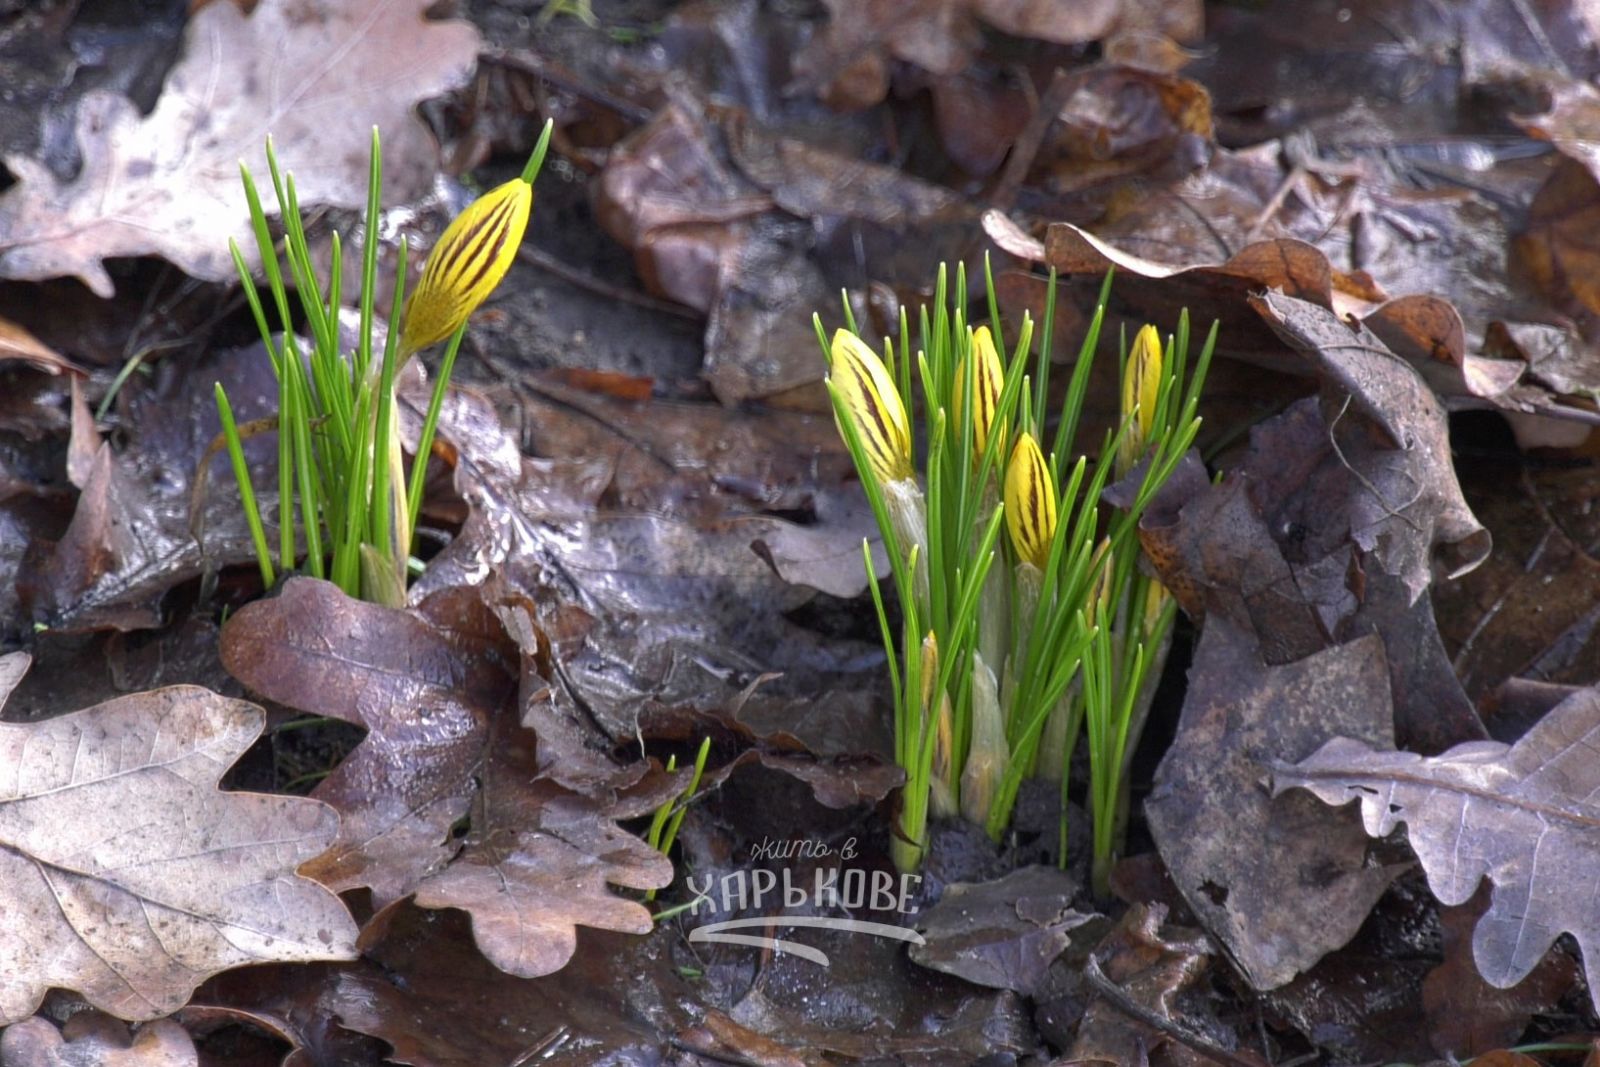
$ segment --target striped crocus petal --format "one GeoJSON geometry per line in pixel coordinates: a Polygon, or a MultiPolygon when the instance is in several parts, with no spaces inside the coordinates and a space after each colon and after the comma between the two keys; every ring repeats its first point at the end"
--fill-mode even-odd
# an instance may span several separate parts
{"type": "Polygon", "coordinates": [[[848,330],[840,329],[835,334],[832,342],[829,379],[850,415],[875,474],[882,484],[913,478],[909,421],[902,400],[884,363],[866,344],[848,330]]]}
{"type": "Polygon", "coordinates": [[[481,196],[449,224],[429,255],[421,280],[407,302],[401,341],[401,351],[406,355],[444,340],[454,333],[495,289],[509,269],[522,240],[531,211],[534,191],[529,183],[517,177],[481,196]]]}
{"type": "Polygon", "coordinates": [[[1012,543],[1020,559],[1041,569],[1045,567],[1056,531],[1058,507],[1056,489],[1044,456],[1031,433],[1024,432],[1020,435],[1012,452],[1006,471],[1004,500],[1006,520],[1012,543]]]}
{"type": "Polygon", "coordinates": [[[1118,448],[1117,469],[1124,473],[1133,467],[1142,456],[1151,434],[1158,399],[1164,360],[1162,340],[1156,328],[1148,323],[1138,332],[1124,372],[1121,402],[1121,416],[1124,421],[1135,415],[1118,448]]]}
{"type": "MultiPolygon", "coordinates": [[[[1004,370],[988,326],[983,326],[972,332],[970,348],[975,361],[970,372],[964,358],[956,369],[954,410],[958,423],[963,417],[964,395],[969,372],[973,377],[975,402],[972,417],[975,453],[980,459],[989,445],[991,436],[994,431],[996,412],[1004,385],[1004,370]]],[[[996,439],[1000,447],[1004,447],[1004,426],[996,439]]]]}

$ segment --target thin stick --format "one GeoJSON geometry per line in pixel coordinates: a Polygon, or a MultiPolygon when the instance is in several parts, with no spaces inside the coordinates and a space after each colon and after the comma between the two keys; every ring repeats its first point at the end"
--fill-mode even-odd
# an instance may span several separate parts
{"type": "Polygon", "coordinates": [[[1121,1013],[1156,1030],[1200,1055],[1226,1067],[1262,1067],[1262,1062],[1253,1058],[1247,1058],[1223,1048],[1139,1003],[1103,973],[1095,956],[1091,953],[1085,962],[1084,977],[1095,991],[1121,1013]]]}
{"type": "Polygon", "coordinates": [[[525,244],[517,252],[518,258],[577,287],[604,297],[633,305],[644,309],[698,322],[704,318],[703,314],[687,306],[614,285],[576,269],[557,259],[525,244]]]}
{"type": "Polygon", "coordinates": [[[991,205],[998,210],[1006,210],[1012,205],[1028,172],[1035,160],[1046,134],[1078,83],[1078,77],[1064,70],[1057,70],[1046,92],[1041,96],[1037,107],[1014,144],[1004,169],[991,197],[991,205]]]}

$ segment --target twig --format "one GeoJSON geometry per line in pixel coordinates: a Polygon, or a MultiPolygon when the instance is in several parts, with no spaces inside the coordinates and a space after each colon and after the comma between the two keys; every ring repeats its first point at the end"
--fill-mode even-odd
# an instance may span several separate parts
{"type": "Polygon", "coordinates": [[[1046,134],[1080,80],[1077,76],[1064,70],[1057,70],[1027,124],[1017,138],[991,198],[991,206],[1003,212],[1011,207],[1029,170],[1033,164],[1046,134]]]}
{"type": "Polygon", "coordinates": [[[572,71],[524,49],[486,48],[480,52],[478,59],[533,76],[559,86],[579,96],[592,100],[637,124],[643,124],[651,120],[654,113],[647,108],[589,84],[572,71]]]}
{"type": "MultiPolygon", "coordinates": [[[[1328,441],[1339,461],[1346,471],[1362,485],[1379,504],[1387,516],[1400,520],[1419,534],[1423,532],[1421,526],[1403,511],[1422,499],[1423,489],[1421,482],[1408,472],[1403,472],[1416,483],[1416,491],[1412,498],[1396,507],[1390,505],[1378,488],[1349,462],[1336,439],[1336,427],[1348,410],[1354,395],[1347,392],[1342,406],[1328,427],[1328,441]]],[[[1412,450],[1408,441],[1401,451],[1408,453],[1412,450]]]]}
{"type": "Polygon", "coordinates": [[[570,1032],[570,1028],[565,1024],[560,1024],[548,1032],[534,1044],[518,1055],[507,1067],[523,1067],[537,1056],[547,1055],[559,1044],[564,1043],[570,1032]]]}
{"type": "Polygon", "coordinates": [[[1260,1062],[1240,1056],[1183,1027],[1169,1018],[1163,1017],[1138,1002],[1103,973],[1095,956],[1091,952],[1085,964],[1084,975],[1091,987],[1117,1010],[1130,1018],[1147,1025],[1200,1055],[1226,1067],[1261,1067],[1260,1062]]]}
{"type": "Polygon", "coordinates": [[[629,289],[619,287],[575,269],[558,259],[525,244],[518,250],[518,257],[536,268],[551,273],[575,286],[608,298],[627,303],[652,311],[668,314],[698,322],[704,317],[700,312],[675,302],[661,299],[629,289]]]}

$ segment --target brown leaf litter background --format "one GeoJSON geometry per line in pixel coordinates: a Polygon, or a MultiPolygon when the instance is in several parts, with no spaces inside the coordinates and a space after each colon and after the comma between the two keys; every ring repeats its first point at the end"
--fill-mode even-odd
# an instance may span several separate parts
{"type": "MultiPolygon", "coordinates": [[[[1600,522],[1594,473],[1600,354],[1600,18],[1567,0],[1213,2],[594,0],[595,23],[544,5],[398,0],[0,4],[0,459],[1,650],[0,795],[0,1065],[697,1062],[1051,1063],[1536,1062],[1518,1044],[1593,1042],[1592,734],[1600,724],[1600,522]],[[859,548],[875,530],[826,405],[811,313],[836,326],[841,292],[872,337],[929,299],[936,263],[964,264],[976,291],[988,252],[1010,335],[1059,272],[1055,353],[1074,353],[1106,270],[1115,268],[1105,348],[1141,322],[1221,324],[1199,451],[1147,515],[1140,539],[1187,616],[1135,770],[1135,812],[1113,902],[1084,893],[1082,791],[1027,790],[1001,847],[960,824],[938,827],[917,904],[918,949],[833,931],[771,929],[824,947],[834,965],[688,940],[695,926],[749,910],[650,915],[687,899],[682,876],[828,872],[840,859],[753,857],[762,841],[854,842],[855,864],[884,869],[893,767],[882,658],[859,548]],[[217,428],[209,391],[223,381],[245,420],[270,414],[275,386],[232,277],[227,237],[251,246],[237,160],[263,175],[266,133],[296,180],[323,260],[331,228],[353,239],[371,126],[382,127],[386,181],[379,289],[390,291],[399,236],[424,245],[475,192],[513,175],[547,116],[556,128],[528,240],[507,283],[473,323],[432,462],[417,579],[404,612],[355,603],[305,577],[260,591],[226,463],[196,469],[217,428]],[[713,756],[670,863],[636,836],[655,807],[676,793],[702,737],[713,756]]],[[[1116,420],[1114,359],[1092,376],[1086,435],[1116,420]]],[[[415,369],[403,381],[405,431],[414,442],[428,383],[415,369]]],[[[270,434],[246,449],[260,488],[273,485],[270,434]]]]}

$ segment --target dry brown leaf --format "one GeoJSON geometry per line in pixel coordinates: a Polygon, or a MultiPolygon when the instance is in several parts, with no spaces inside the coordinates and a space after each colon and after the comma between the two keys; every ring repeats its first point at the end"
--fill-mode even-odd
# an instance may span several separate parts
{"type": "Polygon", "coordinates": [[[189,1034],[177,1023],[167,1019],[156,1020],[130,1033],[125,1025],[100,1013],[84,1012],[70,1018],[63,1030],[38,1015],[6,1028],[0,1039],[0,1064],[4,1067],[198,1067],[199,1057],[189,1034]]]}
{"type": "Polygon", "coordinates": [[[951,884],[935,906],[917,917],[917,928],[924,938],[923,944],[912,943],[908,951],[911,959],[923,967],[951,974],[981,986],[1011,990],[1034,998],[1044,986],[1052,965],[1068,946],[1071,932],[1096,917],[1070,908],[1073,897],[1080,887],[1076,878],[1057,868],[1029,865],[992,882],[951,884]]]}
{"type": "Polygon", "coordinates": [[[1370,635],[1282,666],[1264,665],[1252,640],[1221,614],[1208,621],[1198,650],[1176,740],[1163,760],[1144,810],[1153,836],[1173,879],[1200,921],[1229,952],[1255,989],[1278,988],[1351,939],[1398,871],[1366,866],[1366,841],[1353,819],[1333,821],[1304,798],[1272,801],[1257,787],[1270,760],[1309,752],[1338,733],[1355,733],[1385,744],[1392,739],[1387,670],[1381,642],[1370,635]]]}
{"type": "Polygon", "coordinates": [[[49,374],[59,374],[63,372],[82,374],[73,364],[21,326],[0,316],[0,363],[11,361],[20,361],[49,374]]]}
{"type": "MultiPolygon", "coordinates": [[[[491,617],[492,634],[459,612],[444,625],[432,625],[427,617],[349,599],[331,583],[296,577],[287,582],[279,596],[245,605],[229,622],[222,634],[221,658],[228,671],[257,694],[309,713],[334,716],[367,727],[368,737],[318,787],[313,796],[337,808],[342,817],[339,836],[327,852],[305,868],[305,873],[337,891],[370,886],[377,906],[383,907],[411,892],[422,877],[447,862],[459,848],[449,830],[468,810],[487,742],[489,717],[514,693],[516,653],[497,646],[506,643],[491,617]]],[[[441,592],[435,601],[466,601],[484,615],[474,590],[441,592]]]]}
{"type": "Polygon", "coordinates": [[[666,887],[673,878],[672,866],[665,856],[614,822],[647,814],[671,795],[671,779],[657,779],[668,787],[668,793],[636,794],[607,803],[568,790],[538,775],[534,760],[534,733],[505,725],[502,715],[471,817],[472,828],[462,852],[449,866],[421,882],[414,901],[425,908],[458,908],[471,914],[474,938],[481,952],[500,969],[520,977],[539,977],[562,969],[577,948],[577,925],[637,934],[648,934],[654,925],[649,911],[639,902],[610,893],[608,883],[638,890],[666,887]]]}
{"type": "Polygon", "coordinates": [[[1489,894],[1482,890],[1467,905],[1440,909],[1443,963],[1428,974],[1421,989],[1431,1045],[1438,1054],[1464,1058],[1512,1045],[1525,1031],[1535,1015],[1557,1014],[1559,1002],[1577,979],[1577,964],[1561,947],[1552,948],[1527,979],[1509,989],[1497,989],[1485,983],[1472,962],[1472,929],[1489,904],[1489,894]]]}
{"type": "MultiPolygon", "coordinates": [[[[260,734],[265,716],[259,708],[194,686],[176,686],[120,698],[76,713],[27,724],[0,724],[0,894],[7,902],[0,916],[0,1023],[25,1018],[51,986],[75,989],[94,1005],[126,1019],[151,1019],[179,1008],[201,981],[220,970],[252,963],[353,957],[355,924],[336,896],[294,870],[324,850],[338,829],[334,810],[303,798],[217,791],[218,777],[260,734]]],[[[19,652],[0,661],[0,701],[8,695],[29,659],[19,652]]]]}
{"type": "Polygon", "coordinates": [[[1495,988],[1509,988],[1530,975],[1559,935],[1570,932],[1582,949],[1591,997],[1600,1004],[1600,930],[1596,900],[1600,878],[1600,805],[1600,762],[1594,758],[1600,730],[1600,690],[1582,690],[1556,707],[1513,747],[1490,741],[1468,742],[1431,759],[1408,752],[1377,749],[1348,738],[1335,738],[1299,764],[1278,766],[1273,773],[1274,793],[1302,787],[1333,806],[1359,800],[1367,834],[1384,838],[1403,822],[1435,896],[1448,905],[1471,900],[1485,877],[1493,885],[1493,901],[1474,931],[1473,956],[1481,976],[1495,988]]]}
{"type": "Polygon", "coordinates": [[[818,90],[830,104],[852,110],[870,106],[882,100],[889,87],[889,59],[910,63],[932,74],[948,77],[961,73],[976,60],[983,43],[980,21],[1008,34],[1061,44],[1077,44],[1098,39],[1113,30],[1123,12],[1124,0],[1081,0],[1072,4],[1051,0],[824,0],[831,17],[795,62],[799,84],[818,90]]]}
{"type": "Polygon", "coordinates": [[[432,0],[297,0],[262,0],[247,18],[234,3],[212,3],[195,15],[186,31],[184,56],[173,69],[153,113],[144,118],[126,96],[91,90],[78,104],[76,135],[84,159],[78,177],[63,183],[39,160],[13,155],[3,161],[19,180],[0,199],[0,277],[30,280],[75,275],[102,298],[113,295],[113,283],[100,262],[108,257],[161,255],[194,277],[223,281],[235,275],[226,239],[254,248],[237,162],[242,159],[264,178],[264,138],[273,134],[280,163],[294,171],[300,204],[361,205],[366,197],[369,132],[375,124],[383,133],[386,187],[394,197],[422,193],[437,167],[437,145],[412,111],[413,103],[461,84],[475,60],[479,35],[466,21],[424,21],[432,0]]]}

